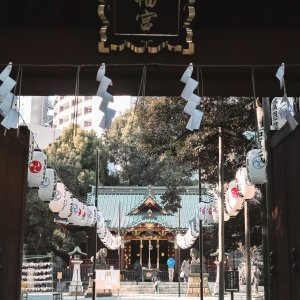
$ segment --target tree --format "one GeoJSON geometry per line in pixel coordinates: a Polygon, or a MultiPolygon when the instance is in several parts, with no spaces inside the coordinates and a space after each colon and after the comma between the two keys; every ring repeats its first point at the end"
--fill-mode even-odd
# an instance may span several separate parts
{"type": "MultiPolygon", "coordinates": [[[[110,159],[121,165],[123,179],[130,178],[127,182],[131,184],[143,184],[135,178],[145,177],[144,182],[149,183],[150,179],[145,174],[143,169],[149,165],[156,166],[152,183],[166,185],[168,190],[162,198],[166,207],[176,210],[180,205],[180,199],[179,195],[182,191],[182,187],[186,182],[193,183],[190,176],[196,173],[201,167],[202,181],[215,184],[218,180],[218,126],[222,126],[224,130],[224,157],[225,181],[229,182],[233,179],[238,168],[245,164],[246,153],[254,146],[254,140],[246,137],[245,132],[254,132],[254,111],[253,106],[254,102],[252,98],[220,97],[204,98],[201,109],[205,112],[200,130],[190,132],[185,128],[189,117],[182,112],[186,102],[178,97],[145,97],[138,101],[135,108],[128,112],[126,116],[119,118],[108,131],[105,140],[110,152],[110,159]]],[[[228,241],[227,250],[233,249],[243,238],[243,212],[236,217],[231,219],[226,225],[226,241],[228,241]]],[[[260,233],[260,226],[259,205],[257,204],[250,209],[252,232],[260,233]]],[[[258,234],[255,243],[260,244],[260,234],[258,234]]]]}
{"type": "Polygon", "coordinates": [[[245,163],[245,156],[247,152],[253,145],[253,141],[246,138],[245,131],[254,131],[254,117],[253,98],[222,97],[204,98],[202,106],[204,113],[203,121],[200,130],[190,131],[185,128],[189,117],[182,111],[186,102],[179,98],[173,97],[169,98],[165,97],[155,98],[151,98],[147,98],[137,106],[137,124],[134,126],[140,126],[142,131],[141,138],[141,142],[148,153],[160,155],[168,151],[172,156],[174,162],[189,167],[190,171],[197,171],[200,166],[203,179],[207,182],[215,183],[217,181],[218,159],[218,127],[222,126],[224,130],[225,180],[230,181],[238,168],[245,163]]]}
{"type": "Polygon", "coordinates": [[[110,128],[106,132],[104,139],[110,154],[110,161],[119,166],[119,172],[121,181],[129,185],[159,185],[168,183],[171,185],[173,181],[169,178],[175,178],[173,174],[177,174],[176,178],[177,184],[181,181],[180,184],[185,183],[190,183],[190,173],[187,173],[183,165],[174,165],[168,150],[160,154],[148,152],[147,145],[143,140],[143,128],[138,122],[137,117],[132,110],[116,119],[110,128]]]}
{"type": "MultiPolygon", "coordinates": [[[[108,185],[112,182],[118,181],[108,174],[107,164],[108,160],[108,152],[101,139],[97,137],[95,132],[87,132],[77,126],[75,137],[73,134],[73,129],[70,125],[59,138],[45,150],[48,161],[48,165],[55,169],[60,179],[74,195],[84,202],[87,194],[91,188],[90,186],[95,184],[96,164],[96,149],[99,149],[100,156],[99,167],[99,182],[108,185]]],[[[81,229],[77,232],[72,232],[53,222],[55,217],[50,210],[47,204],[42,202],[38,197],[36,190],[31,190],[28,195],[26,231],[25,238],[28,253],[33,254],[41,254],[53,251],[67,262],[68,258],[67,252],[71,250],[77,245],[81,246],[84,251],[85,243],[85,234],[81,229]]]]}
{"type": "Polygon", "coordinates": [[[107,161],[108,163],[108,152],[100,138],[99,139],[94,131],[87,132],[77,126],[75,137],[73,134],[73,128],[71,126],[64,130],[63,134],[45,150],[48,160],[48,164],[55,169],[59,177],[72,193],[81,198],[86,196],[86,195],[90,190],[90,186],[95,184],[96,156],[96,150],[99,149],[99,180],[102,184],[109,185],[111,177],[108,174],[107,161]]]}

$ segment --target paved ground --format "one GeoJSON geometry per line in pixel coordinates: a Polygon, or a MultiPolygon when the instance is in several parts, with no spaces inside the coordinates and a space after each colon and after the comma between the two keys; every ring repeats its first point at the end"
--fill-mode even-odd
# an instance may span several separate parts
{"type": "MultiPolygon", "coordinates": [[[[183,297],[185,296],[178,297],[178,295],[156,295],[150,294],[152,295],[143,294],[145,295],[127,295],[129,296],[124,295],[120,296],[104,297],[97,297],[97,300],[131,300],[129,299],[138,300],[154,300],[158,299],[163,300],[171,300],[175,298],[178,298],[184,300],[198,300],[201,298],[199,297],[183,297]]],[[[52,294],[29,294],[27,300],[53,300],[53,298],[52,294]]],[[[85,299],[90,300],[93,298],[86,298],[83,296],[69,296],[66,294],[63,295],[63,300],[81,300],[85,299]]],[[[235,293],[234,296],[234,300],[246,300],[246,298],[245,294],[241,293],[235,293]]],[[[208,297],[204,297],[205,300],[217,300],[219,296],[206,296],[208,297]]],[[[226,300],[230,300],[231,299],[231,295],[226,293],[225,298],[226,300]]],[[[262,296],[261,298],[252,298],[258,300],[263,300],[262,296]]]]}

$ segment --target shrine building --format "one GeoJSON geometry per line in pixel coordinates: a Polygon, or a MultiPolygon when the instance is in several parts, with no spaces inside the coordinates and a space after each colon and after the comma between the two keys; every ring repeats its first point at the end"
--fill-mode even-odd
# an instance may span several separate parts
{"type": "MultiPolygon", "coordinates": [[[[181,261],[183,257],[189,257],[189,249],[179,249],[176,240],[176,233],[185,233],[189,227],[189,223],[195,216],[199,201],[199,190],[197,186],[185,187],[186,191],[181,197],[181,208],[175,213],[164,208],[161,197],[168,188],[159,186],[152,187],[138,186],[107,186],[98,188],[98,209],[102,212],[108,228],[114,234],[120,234],[122,239],[120,251],[120,257],[117,250],[108,251],[108,255],[107,259],[119,259],[119,265],[121,270],[130,269],[136,260],[139,260],[141,264],[144,268],[150,269],[167,270],[166,262],[169,256],[173,256],[176,262],[181,261]]],[[[95,198],[94,187],[92,192],[87,195],[87,203],[93,205],[95,198]]],[[[192,246],[198,249],[198,238],[192,246]]]]}

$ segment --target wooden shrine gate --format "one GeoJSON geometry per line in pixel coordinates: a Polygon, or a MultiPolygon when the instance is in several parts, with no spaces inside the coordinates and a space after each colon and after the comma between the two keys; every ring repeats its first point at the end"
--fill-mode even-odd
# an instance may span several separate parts
{"type": "MultiPolygon", "coordinates": [[[[273,300],[279,300],[283,299],[296,300],[300,299],[300,218],[298,214],[300,209],[300,126],[298,126],[292,133],[287,123],[282,129],[269,138],[268,148],[268,156],[269,166],[267,167],[268,179],[266,186],[266,206],[263,212],[265,223],[263,229],[264,244],[265,282],[265,289],[266,299],[273,300]]],[[[265,128],[269,128],[269,114],[264,113],[265,117],[264,124],[265,128]]],[[[269,102],[266,97],[263,102],[264,104],[264,112],[269,111],[269,102]]],[[[300,125],[300,114],[300,113],[299,110],[295,118],[300,125]]]]}

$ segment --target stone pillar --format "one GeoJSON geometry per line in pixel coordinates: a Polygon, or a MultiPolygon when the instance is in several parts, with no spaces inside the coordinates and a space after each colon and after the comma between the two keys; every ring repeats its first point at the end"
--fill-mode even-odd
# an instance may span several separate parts
{"type": "Polygon", "coordinates": [[[157,255],[157,268],[159,271],[159,261],[160,253],[159,248],[160,250],[159,241],[159,240],[156,241],[157,255]]]}
{"type": "Polygon", "coordinates": [[[70,262],[74,265],[73,272],[72,280],[69,287],[69,293],[72,295],[83,295],[83,288],[81,279],[80,266],[83,261],[81,260],[74,259],[70,262]]]}

